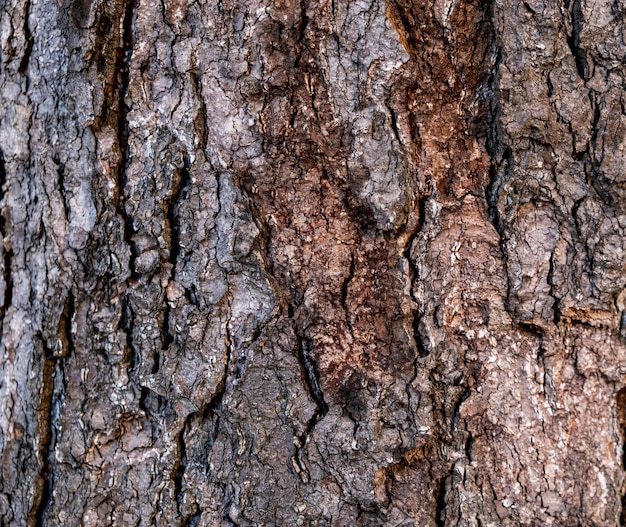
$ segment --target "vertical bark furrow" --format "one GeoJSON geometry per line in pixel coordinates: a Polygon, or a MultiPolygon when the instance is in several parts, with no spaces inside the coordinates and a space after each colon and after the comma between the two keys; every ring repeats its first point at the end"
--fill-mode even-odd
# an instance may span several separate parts
{"type": "MultiPolygon", "coordinates": [[[[24,75],[27,71],[34,43],[34,38],[31,33],[30,26],[31,0],[25,0],[23,6],[23,29],[24,47],[18,68],[18,72],[24,75]]],[[[28,87],[28,76],[26,82],[28,87]]]]}
{"type": "Polygon", "coordinates": [[[589,68],[585,52],[580,47],[580,40],[583,22],[583,16],[581,6],[581,0],[571,0],[571,6],[568,7],[569,1],[565,1],[565,7],[571,9],[571,30],[567,40],[576,64],[577,71],[581,78],[585,81],[589,79],[589,68]]]}
{"type": "Polygon", "coordinates": [[[11,303],[13,286],[11,277],[12,249],[6,245],[8,241],[6,238],[7,234],[6,223],[7,223],[6,212],[6,208],[7,178],[6,166],[3,152],[0,148],[0,206],[2,206],[0,213],[0,237],[2,244],[0,251],[2,255],[2,277],[0,309],[0,331],[2,331],[5,314],[11,303]]]}
{"type": "MultiPolygon", "coordinates": [[[[136,249],[133,239],[134,229],[132,216],[127,213],[125,201],[127,197],[125,191],[127,183],[126,171],[129,163],[129,134],[128,113],[129,109],[127,100],[130,78],[130,64],[134,43],[134,34],[133,27],[137,6],[139,0],[124,0],[122,4],[120,24],[121,30],[119,47],[114,49],[116,56],[115,66],[113,77],[118,86],[117,99],[117,143],[120,154],[117,171],[117,211],[123,221],[124,231],[124,239],[130,248],[131,252],[130,266],[131,272],[135,272],[134,260],[137,256],[136,249]]],[[[108,112],[106,106],[103,111],[108,112]]]]}
{"type": "Polygon", "coordinates": [[[309,392],[316,405],[316,409],[306,424],[304,431],[298,438],[299,443],[297,446],[298,454],[300,449],[306,446],[308,439],[318,422],[323,419],[328,411],[328,405],[324,399],[324,395],[320,387],[319,376],[315,365],[312,361],[308,347],[309,345],[306,340],[298,335],[298,354],[304,378],[309,392]]]}
{"type": "Polygon", "coordinates": [[[56,367],[51,350],[45,349],[42,343],[43,367],[41,379],[41,397],[38,410],[38,455],[40,466],[36,482],[31,508],[28,515],[28,527],[43,527],[45,523],[45,516],[51,495],[51,485],[52,469],[50,465],[50,458],[53,430],[53,421],[52,417],[54,388],[54,376],[56,367]]]}

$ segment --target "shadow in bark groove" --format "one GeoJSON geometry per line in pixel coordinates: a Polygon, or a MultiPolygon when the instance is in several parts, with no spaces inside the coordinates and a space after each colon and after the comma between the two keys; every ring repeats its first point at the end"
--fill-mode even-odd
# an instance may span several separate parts
{"type": "MultiPolygon", "coordinates": [[[[316,408],[312,416],[308,422],[304,431],[298,438],[298,443],[296,446],[296,451],[298,462],[301,449],[306,446],[308,438],[313,431],[315,427],[324,417],[328,411],[328,406],[324,398],[319,382],[319,374],[313,360],[310,356],[307,340],[296,332],[298,347],[298,353],[299,361],[304,379],[309,392],[316,404],[316,408]]],[[[302,469],[305,465],[299,463],[302,469]]]]}
{"type": "Polygon", "coordinates": [[[114,81],[118,87],[117,118],[117,135],[120,158],[117,173],[117,213],[122,218],[124,227],[124,239],[131,251],[129,266],[131,271],[131,279],[135,274],[134,260],[138,255],[132,237],[134,233],[133,218],[127,214],[124,203],[127,180],[126,172],[129,162],[128,140],[129,136],[129,126],[127,116],[129,109],[125,102],[130,80],[130,63],[135,39],[133,27],[139,0],[124,0],[121,24],[122,28],[121,47],[118,51],[114,69],[114,81]]]}
{"type": "Polygon", "coordinates": [[[40,467],[36,483],[33,501],[27,520],[30,527],[43,527],[45,523],[45,514],[51,498],[51,468],[49,460],[52,441],[52,411],[54,391],[54,381],[55,363],[52,350],[46,348],[40,335],[39,339],[43,357],[43,369],[41,379],[41,396],[38,411],[38,435],[39,443],[38,454],[40,467]]]}
{"type": "MultiPolygon", "coordinates": [[[[75,313],[75,296],[69,291],[63,304],[63,310],[59,318],[56,335],[58,339],[58,349],[49,349],[44,340],[43,335],[39,334],[37,340],[41,347],[43,363],[41,381],[41,395],[37,415],[39,444],[37,453],[40,465],[33,501],[27,520],[30,527],[44,527],[46,523],[45,518],[53,497],[53,479],[54,449],[55,437],[58,433],[58,424],[54,423],[55,403],[62,395],[54,388],[59,375],[63,378],[63,372],[67,358],[74,353],[74,338],[72,324],[75,313]]],[[[63,390],[65,390],[65,383],[63,379],[63,390]]]]}
{"type": "MultiPolygon", "coordinates": [[[[2,261],[3,267],[3,275],[4,291],[2,291],[3,300],[0,304],[0,330],[2,327],[2,323],[4,319],[4,315],[11,304],[12,300],[12,296],[13,286],[11,274],[11,266],[13,254],[12,249],[6,249],[3,243],[6,232],[6,219],[4,214],[0,213],[0,243],[2,243],[0,247],[3,257],[2,261]]],[[[6,166],[3,152],[0,148],[0,203],[3,201],[5,193],[5,186],[7,182],[6,166]]]]}
{"type": "MultiPolygon", "coordinates": [[[[29,19],[31,7],[31,0],[26,0],[24,4],[24,23],[23,28],[25,43],[25,48],[17,71],[22,74],[25,74],[28,67],[34,43],[34,39],[30,30],[29,19]]],[[[28,77],[26,77],[27,81],[27,87],[28,85],[28,77]]]]}
{"type": "MultiPolygon", "coordinates": [[[[621,435],[622,447],[622,466],[626,472],[626,454],[623,452],[626,447],[626,386],[617,392],[615,401],[616,407],[617,419],[619,426],[621,435]]],[[[621,499],[622,508],[620,516],[620,526],[626,526],[626,481],[622,482],[621,499]]]]}

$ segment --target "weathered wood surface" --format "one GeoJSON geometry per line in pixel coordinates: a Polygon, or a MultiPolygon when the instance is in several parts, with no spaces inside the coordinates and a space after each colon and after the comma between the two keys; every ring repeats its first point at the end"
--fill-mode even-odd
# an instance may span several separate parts
{"type": "Polygon", "coordinates": [[[399,526],[619,526],[624,491],[623,436],[626,425],[626,271],[626,131],[624,5],[622,1],[334,0],[160,0],[4,0],[0,5],[0,229],[3,239],[0,263],[0,526],[220,526],[224,525],[399,526]]]}

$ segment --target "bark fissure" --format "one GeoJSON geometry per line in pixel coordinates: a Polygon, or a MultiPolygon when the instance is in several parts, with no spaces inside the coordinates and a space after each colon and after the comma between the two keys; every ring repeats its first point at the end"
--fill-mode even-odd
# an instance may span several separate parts
{"type": "Polygon", "coordinates": [[[354,277],[355,267],[355,259],[354,254],[352,251],[350,254],[350,265],[346,276],[341,286],[341,292],[340,301],[344,311],[346,319],[346,323],[351,334],[354,339],[354,330],[352,326],[350,309],[347,303],[348,297],[348,291],[350,283],[354,277]]]}
{"type": "MultiPolygon", "coordinates": [[[[584,20],[582,12],[582,0],[571,0],[571,33],[567,38],[567,42],[574,58],[578,74],[585,81],[589,79],[589,68],[585,52],[580,46],[580,37],[584,20]]],[[[566,0],[566,7],[570,7],[570,1],[566,0]]]]}
{"type": "Polygon", "coordinates": [[[195,428],[194,423],[204,423],[211,414],[217,417],[212,436],[216,437],[219,431],[220,415],[218,411],[229,385],[228,378],[233,360],[232,342],[228,322],[225,327],[225,341],[228,352],[224,375],[220,380],[212,397],[201,406],[198,410],[187,415],[180,430],[177,434],[175,441],[177,456],[172,469],[170,477],[174,487],[174,496],[181,519],[181,527],[188,525],[194,525],[193,521],[198,518],[201,511],[195,511],[186,515],[182,514],[181,507],[185,499],[185,490],[183,486],[185,475],[189,461],[187,453],[187,447],[185,435],[195,428]]]}
{"type": "MultiPolygon", "coordinates": [[[[415,241],[422,231],[426,223],[426,206],[430,195],[425,195],[417,199],[417,221],[415,226],[408,236],[402,253],[408,264],[409,273],[408,277],[412,299],[414,302],[414,282],[420,278],[419,271],[411,254],[412,248],[415,241]]],[[[412,335],[419,357],[423,358],[428,356],[431,350],[424,343],[424,339],[421,333],[420,325],[423,313],[416,309],[413,315],[412,326],[412,335]]]]}
{"type": "Polygon", "coordinates": [[[65,166],[59,159],[55,159],[54,161],[57,167],[57,175],[58,179],[57,183],[60,195],[61,195],[63,207],[65,213],[65,217],[69,222],[70,214],[70,209],[67,194],[67,189],[65,181],[66,176],[65,171],[65,166]]]}
{"type": "Polygon", "coordinates": [[[549,290],[548,295],[552,298],[553,302],[552,310],[553,314],[553,321],[556,326],[559,322],[561,317],[561,310],[560,305],[561,301],[556,292],[557,285],[555,277],[555,257],[554,252],[550,255],[549,264],[549,268],[548,272],[547,281],[549,286],[549,290]]]}
{"type": "MultiPolygon", "coordinates": [[[[188,155],[185,151],[182,159],[183,165],[174,175],[168,196],[164,201],[164,206],[167,230],[169,231],[169,263],[171,264],[170,281],[174,281],[176,277],[176,270],[179,258],[185,246],[181,245],[181,233],[180,208],[184,193],[188,191],[191,184],[190,165],[188,155]]],[[[172,310],[169,299],[165,298],[165,302],[161,327],[162,337],[161,352],[168,350],[175,341],[175,331],[170,330],[172,310]]],[[[155,348],[153,359],[152,374],[158,373],[160,366],[160,352],[155,348]]]]}
{"type": "Polygon", "coordinates": [[[385,104],[389,113],[391,124],[392,131],[396,140],[401,147],[402,143],[403,145],[400,132],[398,125],[398,117],[392,106],[388,100],[385,104]]]}
{"type": "Polygon", "coordinates": [[[607,179],[601,168],[604,155],[604,138],[600,136],[601,131],[599,126],[602,110],[601,105],[603,104],[597,99],[601,96],[590,89],[589,94],[590,104],[593,110],[593,115],[591,125],[591,139],[586,149],[582,154],[586,174],[591,187],[609,208],[614,209],[616,204],[613,196],[610,190],[611,184],[607,179]],[[599,157],[597,154],[599,135],[602,148],[599,157]]]}
{"type": "Polygon", "coordinates": [[[54,383],[55,363],[52,351],[45,348],[42,341],[43,369],[41,379],[41,396],[38,411],[38,434],[39,438],[38,455],[40,465],[31,509],[29,513],[28,524],[32,527],[45,527],[45,514],[51,498],[51,467],[49,459],[52,442],[52,414],[54,390],[54,383]]]}
{"type": "Polygon", "coordinates": [[[59,320],[57,331],[58,345],[52,349],[48,347],[40,335],[43,365],[41,380],[41,394],[38,411],[38,434],[39,440],[38,455],[40,466],[35,494],[29,516],[29,524],[38,527],[45,527],[47,514],[53,497],[53,486],[54,442],[55,436],[58,432],[58,423],[55,423],[55,399],[61,398],[61,394],[55,393],[55,383],[58,376],[63,376],[63,371],[67,358],[74,353],[74,335],[72,326],[75,313],[75,299],[73,294],[70,290],[67,294],[59,320]]]}
{"type": "MultiPolygon", "coordinates": [[[[34,38],[31,32],[29,19],[31,10],[31,0],[24,0],[23,23],[23,30],[25,43],[25,47],[18,68],[18,72],[25,76],[26,71],[27,71],[34,43],[34,38]]],[[[28,77],[26,77],[27,85],[28,87],[28,77]]]]}
{"type": "Polygon", "coordinates": [[[127,183],[127,170],[129,162],[129,125],[127,116],[129,111],[126,101],[130,79],[130,65],[134,44],[134,20],[138,6],[140,0],[124,0],[121,24],[122,28],[121,41],[121,48],[117,56],[114,77],[118,85],[117,126],[117,136],[120,158],[117,170],[117,212],[123,223],[123,237],[131,251],[129,264],[132,275],[136,275],[134,261],[138,255],[133,238],[135,231],[132,216],[127,213],[125,203],[126,196],[125,191],[127,183]]]}
{"type": "Polygon", "coordinates": [[[450,421],[450,432],[452,435],[455,431],[459,422],[460,416],[460,410],[462,403],[468,399],[472,392],[469,387],[465,387],[465,388],[461,395],[458,399],[454,406],[452,411],[452,415],[450,421]]]}
{"type": "Polygon", "coordinates": [[[297,452],[298,460],[301,448],[306,446],[308,438],[312,433],[316,426],[324,417],[328,411],[328,405],[325,400],[320,386],[319,377],[316,366],[309,352],[309,345],[307,339],[296,332],[298,340],[298,356],[303,376],[310,395],[316,403],[316,408],[312,416],[307,423],[305,429],[298,439],[297,452]]]}
{"type": "Polygon", "coordinates": [[[13,284],[11,269],[12,269],[13,251],[12,249],[6,250],[3,246],[2,250],[3,256],[3,275],[4,287],[3,298],[4,300],[0,312],[0,321],[3,321],[4,317],[12,302],[13,284]]]}
{"type": "Polygon", "coordinates": [[[59,320],[58,331],[58,337],[62,346],[58,352],[58,356],[65,358],[69,356],[74,351],[74,343],[73,330],[72,326],[75,314],[75,299],[74,295],[71,291],[69,291],[65,300],[63,310],[59,320]]]}
{"type": "Polygon", "coordinates": [[[446,486],[448,475],[441,477],[437,484],[436,489],[436,499],[435,522],[436,527],[445,527],[446,523],[446,486]]]}
{"type": "Polygon", "coordinates": [[[0,202],[4,198],[5,192],[5,185],[7,182],[6,164],[3,151],[0,148],[0,202]]]}
{"type": "MultiPolygon", "coordinates": [[[[130,293],[126,293],[122,299],[121,313],[119,323],[119,327],[124,331],[125,339],[124,345],[125,349],[126,361],[128,364],[128,370],[130,375],[134,374],[138,365],[138,359],[140,360],[141,356],[134,344],[133,334],[134,330],[134,323],[135,315],[133,311],[130,299],[130,293]]],[[[140,398],[140,407],[143,405],[144,397],[140,398]]],[[[153,374],[155,370],[153,366],[153,374]]],[[[154,359],[157,361],[158,357],[154,359]]]]}
{"type": "Polygon", "coordinates": [[[0,148],[0,204],[3,208],[0,211],[0,251],[2,254],[2,274],[3,282],[2,301],[0,304],[0,329],[1,331],[5,313],[11,304],[13,287],[11,271],[13,252],[11,248],[7,248],[5,238],[6,234],[5,200],[5,196],[7,181],[6,165],[3,151],[0,148]]]}
{"type": "MultiPolygon", "coordinates": [[[[621,454],[622,456],[621,463],[624,470],[626,472],[626,401],[626,388],[623,388],[617,392],[615,400],[616,414],[619,431],[621,435],[621,454]]],[[[620,525],[622,526],[626,525],[626,478],[625,478],[620,489],[621,503],[620,525]]]]}
{"type": "Polygon", "coordinates": [[[207,118],[207,112],[206,103],[204,97],[202,83],[198,72],[192,69],[189,73],[193,92],[195,95],[199,105],[198,114],[195,127],[200,139],[200,144],[203,152],[206,152],[208,143],[209,133],[207,118]]]}
{"type": "MultiPolygon", "coordinates": [[[[172,480],[174,484],[174,493],[176,501],[180,506],[184,498],[183,485],[184,474],[186,469],[188,460],[186,451],[185,434],[188,431],[192,421],[196,414],[192,413],[186,418],[182,427],[176,438],[177,454],[177,458],[172,471],[172,480]]],[[[184,521],[180,525],[184,525],[184,521]]]]}
{"type": "Polygon", "coordinates": [[[46,516],[53,498],[52,493],[53,486],[54,440],[55,436],[58,432],[58,423],[55,423],[55,399],[62,396],[56,393],[55,384],[58,375],[62,376],[67,358],[74,353],[74,334],[72,325],[75,314],[75,301],[74,294],[69,291],[63,304],[63,309],[59,317],[56,335],[59,343],[53,348],[49,348],[40,334],[38,338],[42,352],[41,394],[37,414],[38,438],[39,442],[37,453],[40,465],[31,508],[28,517],[28,525],[34,527],[46,527],[46,516]]]}
{"type": "Polygon", "coordinates": [[[183,194],[188,191],[191,184],[190,165],[187,153],[183,154],[183,165],[175,176],[170,193],[170,197],[165,200],[165,206],[167,222],[170,233],[170,251],[169,260],[172,265],[172,280],[175,276],[176,265],[182,249],[184,249],[180,242],[181,230],[180,213],[179,209],[183,198],[183,194]]]}

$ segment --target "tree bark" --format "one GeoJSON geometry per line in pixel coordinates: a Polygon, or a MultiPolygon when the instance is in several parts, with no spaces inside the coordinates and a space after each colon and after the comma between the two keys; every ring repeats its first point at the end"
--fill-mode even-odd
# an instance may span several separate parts
{"type": "Polygon", "coordinates": [[[626,420],[626,135],[624,4],[621,0],[527,0],[297,0],[160,0],[4,0],[0,14],[0,229],[3,240],[0,262],[0,526],[356,526],[614,526],[626,524],[621,511],[625,488],[623,448],[626,420]]]}

